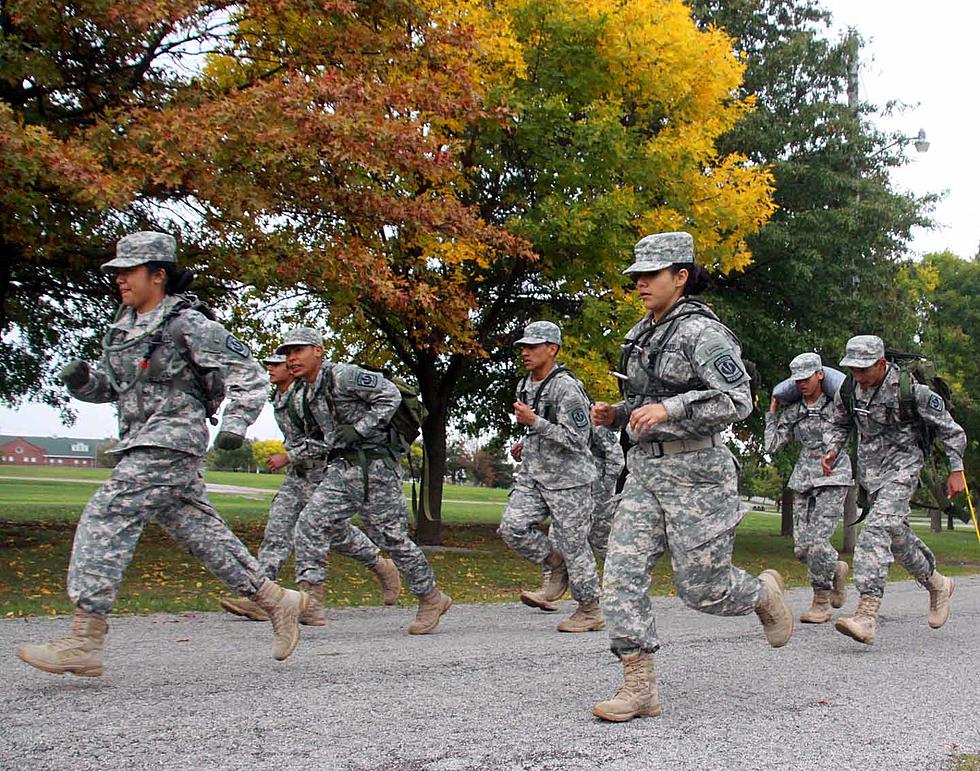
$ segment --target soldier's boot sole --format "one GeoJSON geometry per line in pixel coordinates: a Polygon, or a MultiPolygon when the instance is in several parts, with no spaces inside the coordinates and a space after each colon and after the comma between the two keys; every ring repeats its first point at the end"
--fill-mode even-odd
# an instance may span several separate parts
{"type": "Polygon", "coordinates": [[[868,645],[873,645],[875,638],[875,630],[868,631],[864,626],[856,622],[851,618],[841,618],[836,621],[834,625],[837,631],[861,643],[868,645]]]}
{"type": "Polygon", "coordinates": [[[15,654],[18,658],[34,668],[48,673],[60,675],[65,674],[70,674],[81,677],[97,677],[102,675],[104,670],[102,663],[82,665],[60,665],[48,663],[43,660],[32,657],[24,645],[16,649],[15,654]]]}
{"type": "Polygon", "coordinates": [[[520,593],[520,601],[527,606],[540,609],[549,612],[554,612],[560,609],[558,605],[545,599],[538,593],[525,590],[520,593]]]}
{"type": "Polygon", "coordinates": [[[654,717],[658,717],[662,715],[662,710],[659,704],[650,705],[634,710],[619,711],[608,706],[609,702],[602,702],[593,707],[592,714],[596,717],[609,722],[626,722],[635,718],[654,717]]]}
{"type": "Polygon", "coordinates": [[[258,608],[252,609],[250,606],[242,604],[241,600],[222,598],[219,602],[221,608],[230,613],[253,621],[266,622],[269,620],[268,616],[265,612],[258,608]]]}
{"type": "Polygon", "coordinates": [[[802,613],[799,619],[801,623],[810,624],[824,624],[830,621],[833,615],[829,609],[824,612],[816,612],[812,610],[802,613]]]}

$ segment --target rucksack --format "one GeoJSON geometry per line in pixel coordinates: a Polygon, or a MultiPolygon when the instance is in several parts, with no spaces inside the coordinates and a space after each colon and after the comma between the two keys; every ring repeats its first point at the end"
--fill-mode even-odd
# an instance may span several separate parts
{"type": "MultiPolygon", "coordinates": [[[[931,452],[935,436],[935,429],[920,417],[916,399],[914,385],[918,384],[927,386],[943,400],[945,409],[953,414],[952,390],[947,381],[936,373],[933,363],[922,355],[886,349],[885,359],[899,368],[899,399],[898,422],[902,424],[914,424],[919,445],[926,456],[931,452]]],[[[841,400],[849,415],[853,417],[854,405],[854,380],[852,374],[848,374],[840,388],[841,400]]]]}
{"type": "Polygon", "coordinates": [[[427,410],[418,393],[409,383],[400,377],[388,375],[384,370],[364,365],[357,365],[364,369],[380,374],[396,386],[401,396],[401,400],[395,412],[389,422],[389,435],[393,449],[397,452],[410,455],[410,449],[421,433],[421,427],[428,414],[427,410]]]}

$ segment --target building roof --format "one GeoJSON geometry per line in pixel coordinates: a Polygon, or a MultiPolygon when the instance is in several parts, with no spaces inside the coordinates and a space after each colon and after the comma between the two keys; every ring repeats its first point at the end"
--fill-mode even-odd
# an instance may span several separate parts
{"type": "Polygon", "coordinates": [[[15,440],[20,439],[28,442],[43,450],[47,456],[74,458],[95,458],[98,447],[107,440],[103,439],[60,437],[40,437],[28,436],[0,435],[0,445],[5,445],[15,440]]]}

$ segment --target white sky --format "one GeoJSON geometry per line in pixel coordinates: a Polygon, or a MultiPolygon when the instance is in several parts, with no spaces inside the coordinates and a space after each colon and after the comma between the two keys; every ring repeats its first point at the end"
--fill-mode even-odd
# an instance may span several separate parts
{"type": "MultiPolygon", "coordinates": [[[[860,94],[863,101],[881,104],[897,98],[910,106],[904,114],[881,124],[883,128],[913,135],[924,127],[931,145],[927,153],[918,155],[910,145],[907,150],[912,163],[892,175],[898,188],[919,194],[948,191],[935,210],[936,229],[916,231],[911,248],[913,256],[948,249],[962,257],[972,257],[980,247],[980,209],[973,186],[980,178],[980,140],[976,135],[980,121],[978,98],[969,96],[976,73],[977,31],[980,27],[980,3],[946,0],[924,3],[907,0],[824,0],[823,5],[834,14],[834,35],[841,33],[854,25],[866,40],[861,69],[860,94]]],[[[41,405],[26,404],[16,411],[0,406],[0,434],[49,435],[98,438],[116,435],[115,411],[108,405],[88,405],[75,402],[79,417],[73,427],[62,426],[57,411],[41,405]]],[[[279,434],[269,405],[249,432],[252,438],[277,438],[279,434]]]]}

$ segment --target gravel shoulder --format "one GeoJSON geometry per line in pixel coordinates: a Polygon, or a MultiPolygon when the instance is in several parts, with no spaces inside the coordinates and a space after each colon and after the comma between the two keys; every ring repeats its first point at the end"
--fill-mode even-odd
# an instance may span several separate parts
{"type": "MultiPolygon", "coordinates": [[[[927,594],[912,582],[891,584],[884,600],[878,643],[866,648],[824,626],[797,625],[794,639],[782,650],[767,648],[756,618],[715,618],[689,611],[675,598],[654,598],[663,648],[656,659],[664,716],[615,725],[593,719],[590,705],[612,694],[622,670],[607,650],[607,634],[561,635],[553,627],[573,606],[566,602],[562,614],[544,614],[517,604],[453,606],[435,635],[413,638],[403,633],[413,614],[410,608],[331,609],[329,626],[305,630],[299,649],[287,662],[272,661],[270,627],[217,613],[112,618],[102,678],[60,677],[37,672],[13,657],[15,645],[64,635],[65,619],[0,620],[0,769],[305,769],[459,771],[466,769],[862,769],[951,769],[951,754],[980,752],[978,637],[980,626],[980,577],[957,578],[953,617],[942,631],[927,628],[927,594]]],[[[796,614],[808,607],[809,591],[789,592],[796,614]]],[[[851,612],[857,602],[852,592],[844,611],[851,612]]]]}

